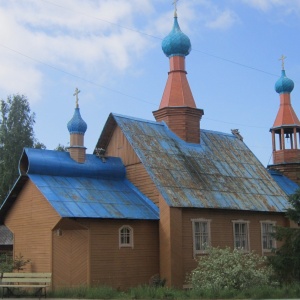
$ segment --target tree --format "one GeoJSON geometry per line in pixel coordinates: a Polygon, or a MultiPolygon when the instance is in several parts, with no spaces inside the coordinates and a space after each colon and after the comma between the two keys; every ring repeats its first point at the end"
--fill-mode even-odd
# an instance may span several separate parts
{"type": "Polygon", "coordinates": [[[44,150],[46,149],[46,147],[43,143],[36,141],[35,140],[34,147],[35,149],[39,149],[44,150]]]}
{"type": "Polygon", "coordinates": [[[8,97],[6,101],[1,100],[0,105],[0,203],[3,202],[7,194],[12,187],[19,175],[18,170],[18,163],[24,147],[34,147],[34,145],[43,145],[40,143],[36,142],[34,135],[33,126],[35,122],[35,114],[31,112],[28,100],[24,95],[13,95],[8,97]]]}
{"type": "Polygon", "coordinates": [[[67,152],[67,147],[59,143],[58,145],[54,150],[63,152],[67,152]]]}
{"type": "MultiPolygon", "coordinates": [[[[274,250],[275,255],[268,258],[271,264],[275,270],[279,280],[283,283],[300,282],[300,228],[279,227],[279,225],[276,229],[275,238],[279,241],[283,242],[282,246],[274,250]]],[[[298,224],[300,223],[300,188],[295,193],[289,196],[289,201],[292,207],[287,209],[286,216],[291,220],[298,224]]]]}

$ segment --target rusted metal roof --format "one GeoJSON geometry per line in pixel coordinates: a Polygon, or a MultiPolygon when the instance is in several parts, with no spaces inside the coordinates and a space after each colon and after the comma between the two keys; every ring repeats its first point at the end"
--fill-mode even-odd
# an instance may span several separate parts
{"type": "MultiPolygon", "coordinates": [[[[120,158],[112,157],[108,157],[104,160],[100,159],[94,155],[86,155],[86,162],[82,164],[78,163],[71,159],[69,153],[65,152],[34,149],[25,149],[21,161],[28,177],[37,187],[50,204],[61,217],[79,218],[143,219],[154,220],[158,220],[159,216],[157,206],[128,181],[125,176],[125,168],[120,158]]],[[[0,219],[2,224],[6,212],[16,199],[22,187],[17,183],[25,177],[24,174],[19,177],[17,182],[2,206],[0,210],[0,219]]]]}
{"type": "MultiPolygon", "coordinates": [[[[165,123],[148,121],[112,114],[109,118],[113,118],[126,137],[169,206],[174,207],[193,207],[278,212],[283,212],[289,206],[286,194],[274,180],[242,140],[230,134],[201,129],[201,144],[191,144],[184,142],[168,129],[165,123]]],[[[105,128],[102,137],[109,135],[109,129],[105,128]]],[[[102,146],[100,137],[97,147],[102,146]]]]}

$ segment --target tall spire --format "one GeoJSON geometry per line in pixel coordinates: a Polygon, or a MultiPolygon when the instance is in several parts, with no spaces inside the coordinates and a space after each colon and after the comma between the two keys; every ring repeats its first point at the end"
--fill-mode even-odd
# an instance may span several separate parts
{"type": "Polygon", "coordinates": [[[275,91],[279,94],[280,100],[280,106],[272,128],[269,130],[272,134],[272,142],[273,164],[267,167],[281,172],[285,175],[299,184],[300,182],[300,148],[299,141],[300,123],[291,103],[291,97],[290,95],[294,88],[294,82],[286,76],[285,67],[285,60],[286,58],[283,54],[280,58],[282,67],[280,78],[275,82],[275,91]]]}
{"type": "Polygon", "coordinates": [[[165,121],[171,130],[175,133],[182,139],[188,142],[195,143],[200,143],[200,119],[204,113],[202,109],[197,109],[186,75],[187,75],[185,68],[185,57],[191,52],[191,43],[189,38],[181,30],[178,22],[177,11],[177,1],[173,1],[174,7],[174,20],[173,27],[170,33],[166,36],[162,42],[162,50],[169,59],[170,69],[167,81],[162,98],[160,103],[159,110],[153,112],[154,116],[157,121],[165,121]]]}
{"type": "Polygon", "coordinates": [[[76,97],[75,109],[74,114],[71,120],[68,122],[67,127],[70,134],[70,146],[68,149],[69,152],[71,157],[78,162],[83,163],[85,160],[85,153],[86,149],[84,146],[84,135],[87,129],[87,125],[86,123],[82,118],[80,112],[78,101],[79,101],[78,96],[79,92],[81,91],[77,88],[76,87],[74,94],[72,95],[76,97]]]}

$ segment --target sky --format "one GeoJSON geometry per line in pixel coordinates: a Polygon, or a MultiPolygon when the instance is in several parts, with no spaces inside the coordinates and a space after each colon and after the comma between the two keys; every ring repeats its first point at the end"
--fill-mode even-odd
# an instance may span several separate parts
{"type": "MultiPolygon", "coordinates": [[[[36,114],[34,129],[37,140],[45,144],[48,150],[54,149],[60,144],[68,146],[69,138],[67,123],[73,116],[75,105],[74,90],[80,89],[79,102],[81,115],[88,126],[85,136],[86,153],[92,153],[109,114],[115,113],[154,121],[152,112],[158,109],[167,79],[170,63],[160,48],[162,40],[173,28],[174,0],[0,0],[0,99],[6,99],[8,95],[19,94],[27,96],[32,111],[36,114]]],[[[239,129],[244,141],[264,166],[272,163],[271,134],[269,130],[273,125],[279,106],[279,96],[273,88],[281,73],[281,54],[286,56],[285,65],[286,75],[296,83],[290,98],[295,111],[300,118],[300,37],[300,0],[179,0],[177,4],[178,21],[182,31],[190,37],[193,51],[186,57],[187,76],[197,107],[204,110],[200,128],[229,133],[234,129],[239,129]]]]}

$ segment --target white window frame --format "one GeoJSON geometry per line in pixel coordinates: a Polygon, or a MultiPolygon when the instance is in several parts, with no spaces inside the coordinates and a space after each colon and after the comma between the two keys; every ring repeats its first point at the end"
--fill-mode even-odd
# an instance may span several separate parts
{"type": "Polygon", "coordinates": [[[193,257],[197,257],[195,256],[199,254],[203,254],[207,253],[207,246],[208,248],[211,244],[211,228],[210,223],[211,225],[211,221],[210,219],[198,218],[196,219],[191,219],[192,224],[193,244],[193,257]],[[204,223],[206,224],[207,232],[204,234],[207,236],[203,237],[203,232],[202,235],[201,237],[201,231],[200,234],[199,232],[200,236],[197,236],[196,227],[196,223],[204,223]],[[208,240],[206,244],[201,246],[199,242],[200,249],[197,249],[197,238],[201,239],[199,240],[204,239],[203,238],[208,240]]]}
{"type": "Polygon", "coordinates": [[[133,237],[133,229],[131,226],[127,225],[123,225],[123,226],[119,228],[119,248],[133,248],[134,244],[133,237]],[[125,230],[127,230],[127,232],[122,232],[125,230]]]}
{"type": "Polygon", "coordinates": [[[275,231],[276,221],[267,220],[261,221],[260,220],[261,226],[261,240],[262,252],[271,252],[272,250],[272,249],[276,248],[276,238],[271,236],[271,232],[266,232],[266,237],[265,237],[264,232],[264,225],[271,225],[273,229],[272,232],[273,234],[275,231]],[[267,245],[271,240],[272,246],[270,249],[268,246],[265,248],[264,247],[264,237],[267,241],[267,245]]]}
{"type": "Polygon", "coordinates": [[[250,250],[250,240],[249,227],[250,221],[244,220],[234,220],[232,221],[233,225],[233,235],[234,245],[234,249],[238,249],[244,252],[249,252],[250,250]],[[236,230],[236,225],[244,225],[246,229],[246,232],[242,234],[240,232],[238,237],[237,235],[236,230]],[[242,247],[237,247],[237,242],[241,243],[242,240],[242,244],[244,240],[246,246],[242,247]],[[241,239],[243,235],[246,235],[245,238],[241,239]]]}

